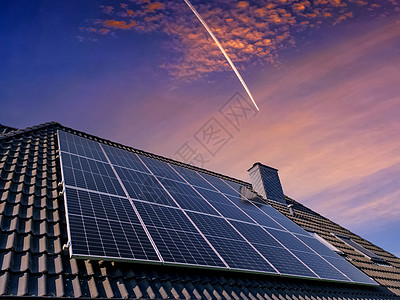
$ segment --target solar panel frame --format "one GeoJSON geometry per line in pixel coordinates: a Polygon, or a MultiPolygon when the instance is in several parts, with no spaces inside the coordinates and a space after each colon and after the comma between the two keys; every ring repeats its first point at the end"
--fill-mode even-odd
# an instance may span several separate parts
{"type": "MultiPolygon", "coordinates": [[[[171,194],[162,182],[170,181],[186,188],[189,186],[200,195],[199,199],[203,198],[204,202],[214,208],[214,205],[201,195],[200,191],[206,194],[215,193],[224,197],[229,201],[225,204],[217,201],[214,204],[222,211],[217,212],[236,230],[238,229],[230,223],[236,222],[250,226],[258,226],[267,232],[273,228],[262,226],[255,220],[250,218],[243,220],[223,216],[221,212],[226,213],[224,209],[221,209],[221,205],[230,207],[248,217],[252,215],[253,207],[248,205],[246,209],[237,205],[245,203],[252,205],[272,220],[286,225],[291,230],[283,231],[285,234],[290,232],[290,236],[298,239],[299,243],[303,243],[305,247],[298,248],[291,251],[300,255],[319,257],[324,264],[332,265],[333,269],[346,276],[328,261],[331,260],[339,264],[336,257],[327,255],[324,257],[319,253],[312,249],[308,252],[308,247],[304,241],[304,235],[308,233],[299,229],[297,225],[275,210],[271,207],[264,205],[259,208],[259,203],[248,200],[241,193],[240,189],[245,187],[233,182],[228,183],[226,180],[206,174],[200,173],[193,170],[171,165],[167,162],[163,162],[138,154],[106,145],[89,140],[85,143],[85,138],[80,137],[58,130],[60,154],[66,156],[62,147],[67,147],[68,151],[77,152],[68,154],[84,158],[90,162],[95,161],[98,163],[108,163],[117,177],[120,185],[126,194],[125,197],[133,209],[135,214],[140,221],[140,225],[153,247],[157,255],[158,259],[153,261],[144,259],[127,259],[113,256],[113,252],[109,249],[107,254],[104,249],[104,256],[98,255],[79,256],[83,258],[93,258],[153,263],[162,263],[176,265],[186,265],[194,267],[202,267],[214,269],[225,269],[248,272],[300,277],[309,277],[296,274],[287,274],[281,270],[274,268],[262,254],[265,249],[272,251],[271,249],[276,248],[269,245],[250,242],[240,233],[244,240],[231,239],[224,237],[220,237],[218,242],[215,235],[205,235],[190,217],[190,214],[199,214],[208,215],[208,212],[199,212],[197,207],[190,208],[181,206],[182,200],[177,201],[173,196],[172,190],[170,185],[171,194]],[[215,260],[215,266],[211,264],[200,264],[195,261],[189,262],[187,260],[183,262],[171,259],[164,261],[150,233],[149,227],[153,233],[155,228],[159,231],[168,231],[166,227],[161,227],[150,225],[146,225],[135,205],[134,201],[150,205],[163,207],[181,211],[194,226],[197,232],[182,230],[173,230],[176,232],[195,235],[202,238],[200,240],[212,249],[214,254],[219,258],[215,260]],[[118,168],[122,168],[129,169],[136,172],[153,176],[163,189],[173,200],[175,206],[171,206],[172,203],[164,204],[156,204],[146,201],[132,199],[125,188],[125,186],[117,172],[118,168]],[[269,267],[260,268],[253,265],[241,267],[237,265],[238,261],[228,263],[228,260],[223,257],[220,252],[225,251],[229,251],[234,248],[230,241],[235,241],[245,248],[248,247],[255,250],[247,254],[262,261],[269,267]],[[235,185],[241,186],[238,192],[234,187],[235,185]],[[74,146],[69,147],[67,142],[71,142],[74,146]],[[144,161],[152,162],[148,166],[144,161]],[[221,239],[227,243],[221,245],[221,239]],[[306,253],[298,249],[307,249],[306,253]],[[272,211],[272,216],[265,211],[272,211]],[[61,132],[65,133],[64,137],[60,133],[61,132]],[[69,138],[65,138],[65,135],[69,135],[69,138]],[[138,158],[135,163],[131,162],[138,158]],[[130,163],[125,162],[132,160],[130,163]],[[167,165],[167,169],[163,168],[167,165]],[[104,157],[100,154],[103,153],[104,157]]],[[[120,231],[113,222],[109,222],[114,220],[107,216],[106,219],[97,219],[96,224],[97,228],[103,228],[114,240],[114,244],[117,244],[113,231],[120,231]]],[[[374,281],[354,267],[344,264],[348,273],[358,275],[361,284],[376,284],[374,281]]],[[[69,213],[67,209],[67,199],[66,186],[64,181],[64,198],[67,216],[68,239],[72,242],[71,233],[71,225],[69,221],[69,213]]],[[[122,195],[115,195],[105,192],[93,190],[92,193],[98,193],[99,195],[124,198],[122,195]]],[[[342,282],[347,280],[335,278],[320,278],[324,280],[338,281],[342,282]]],[[[61,160],[61,171],[63,179],[65,179],[63,163],[63,157],[61,160]]],[[[88,190],[90,189],[77,187],[76,190],[88,190]]],[[[70,247],[70,254],[73,255],[72,247],[70,247]]],[[[176,239],[181,238],[177,234],[176,239]]],[[[354,280],[348,279],[348,283],[354,280]]],[[[216,218],[215,214],[210,216],[216,218]]],[[[89,168],[91,164],[86,164],[89,168]]],[[[343,259],[340,263],[345,263],[343,259]]],[[[84,222],[82,214],[82,222],[84,222]]],[[[169,235],[173,232],[169,231],[169,235]]],[[[116,251],[120,254],[120,250],[116,251]]]]}
{"type": "Polygon", "coordinates": [[[146,237],[143,235],[144,231],[127,198],[119,197],[102,193],[93,192],[65,186],[65,192],[66,210],[68,210],[67,221],[70,225],[69,235],[71,236],[71,245],[70,250],[72,255],[77,256],[96,257],[108,259],[122,260],[128,257],[128,259],[152,261],[157,262],[157,256],[155,250],[151,258],[149,251],[151,252],[150,241],[146,244],[146,237]],[[91,242],[102,246],[104,252],[98,251],[93,252],[89,243],[87,243],[88,252],[83,251],[75,242],[83,236],[87,236],[86,240],[90,240],[89,236],[93,237],[93,233],[88,236],[86,231],[90,223],[93,231],[98,231],[98,239],[91,242]],[[115,207],[116,201],[107,202],[107,208],[103,200],[105,197],[117,199],[120,203],[120,207],[124,209],[125,215],[119,216],[115,207]],[[126,246],[130,248],[135,247],[136,258],[132,249],[131,254],[119,255],[115,255],[121,251],[121,241],[126,242],[126,246]],[[82,202],[75,202],[70,198],[74,197],[74,193],[80,194],[79,200],[86,198],[85,202],[85,206],[81,206],[82,202]],[[73,230],[76,222],[70,222],[70,218],[80,218],[82,225],[73,230]],[[108,244],[111,248],[115,243],[116,247],[114,254],[105,249],[104,244],[108,244]],[[129,233],[130,238],[128,242],[126,230],[130,228],[137,228],[129,233]],[[142,237],[134,239],[134,234],[140,234],[140,228],[142,231],[142,237]],[[102,239],[111,237],[115,241],[110,243],[102,239]],[[145,250],[142,254],[138,249],[138,245],[145,250]],[[108,234],[104,234],[104,230],[108,230],[108,234]],[[80,207],[73,208],[78,203],[80,207]],[[100,228],[102,228],[102,233],[100,236],[100,228]],[[116,243],[116,238],[118,238],[119,243],[116,243]],[[124,205],[120,202],[124,202],[128,205],[124,205]],[[117,226],[120,230],[114,230],[117,226]],[[86,194],[83,198],[82,193],[86,194]],[[130,209],[130,213],[126,210],[130,209]],[[115,228],[112,230],[108,229],[115,228]]]}
{"type": "MultiPolygon", "coordinates": [[[[65,183],[64,178],[65,180],[63,161],[64,160],[60,159],[61,172],[62,177],[64,182],[63,186],[64,202],[66,213],[67,232],[68,236],[70,257],[88,258],[89,259],[94,258],[107,260],[122,261],[127,261],[152,263],[161,264],[162,260],[157,250],[142,221],[141,224],[142,228],[146,233],[146,235],[153,247],[158,257],[158,260],[152,260],[132,259],[120,257],[104,256],[104,257],[99,254],[95,255],[87,255],[83,254],[79,255],[74,254],[73,249],[73,243],[71,231],[71,223],[69,219],[71,215],[68,210],[68,196],[66,191],[68,186],[65,183]]],[[[64,152],[61,148],[61,140],[65,137],[71,136],[72,134],[63,131],[57,130],[58,141],[58,145],[60,154],[60,158],[62,157],[62,152],[64,152]]],[[[107,162],[113,168],[113,167],[100,144],[98,144],[107,162]]],[[[131,202],[130,203],[136,214],[139,219],[139,221],[141,217],[137,213],[136,209],[131,202]]],[[[117,175],[114,169],[113,169],[115,174],[117,175]]],[[[106,194],[102,193],[96,192],[100,194],[106,194]]],[[[123,185],[120,186],[124,189],[123,185]]],[[[128,197],[127,200],[131,200],[128,197]]],[[[128,195],[126,192],[127,197],[128,195]]]]}

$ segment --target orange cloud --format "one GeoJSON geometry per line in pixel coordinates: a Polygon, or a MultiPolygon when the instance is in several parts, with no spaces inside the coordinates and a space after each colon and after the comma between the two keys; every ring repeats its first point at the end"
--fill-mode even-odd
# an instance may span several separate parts
{"type": "Polygon", "coordinates": [[[293,6],[293,10],[296,11],[303,11],[307,8],[306,7],[303,3],[295,3],[293,6]]]}
{"type": "Polygon", "coordinates": [[[104,26],[111,28],[122,29],[129,29],[136,25],[136,23],[135,21],[131,21],[128,25],[125,21],[109,20],[105,20],[107,21],[104,21],[104,26]]]}
{"type": "Polygon", "coordinates": [[[110,30],[105,28],[101,28],[100,30],[99,28],[99,32],[104,35],[108,34],[110,31],[110,30]]]}
{"type": "Polygon", "coordinates": [[[149,12],[154,12],[155,10],[159,10],[164,9],[164,4],[159,2],[151,2],[153,3],[149,3],[146,10],[149,12]]]}
{"type": "Polygon", "coordinates": [[[240,1],[237,3],[237,7],[240,8],[247,8],[249,6],[249,2],[245,1],[240,1]]]}

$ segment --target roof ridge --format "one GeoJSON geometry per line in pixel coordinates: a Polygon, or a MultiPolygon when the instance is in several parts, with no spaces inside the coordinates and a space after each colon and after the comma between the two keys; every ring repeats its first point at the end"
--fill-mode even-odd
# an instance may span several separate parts
{"type": "Polygon", "coordinates": [[[24,128],[25,129],[17,129],[14,131],[0,135],[0,140],[3,140],[8,138],[13,137],[29,132],[45,128],[46,127],[53,126],[55,125],[62,126],[61,124],[55,121],[50,121],[52,122],[48,122],[33,126],[24,128]]]}
{"type": "Polygon", "coordinates": [[[0,122],[0,126],[6,127],[14,130],[18,130],[18,128],[6,125],[5,125],[1,123],[0,122]]]}
{"type": "Polygon", "coordinates": [[[18,128],[13,127],[5,125],[0,123],[0,137],[8,133],[18,130],[18,128]]]}

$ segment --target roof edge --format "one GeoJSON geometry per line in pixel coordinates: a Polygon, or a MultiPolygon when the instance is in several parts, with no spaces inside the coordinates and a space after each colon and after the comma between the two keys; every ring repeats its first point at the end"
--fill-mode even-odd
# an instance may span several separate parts
{"type": "Polygon", "coordinates": [[[9,138],[13,137],[26,133],[34,131],[45,128],[45,127],[54,126],[58,126],[62,127],[62,125],[60,123],[53,121],[49,122],[48,122],[33,126],[25,128],[26,129],[17,129],[14,131],[7,133],[4,134],[0,136],[0,141],[9,138]]]}
{"type": "Polygon", "coordinates": [[[11,129],[13,130],[17,130],[19,129],[11,126],[5,125],[1,123],[0,122],[0,126],[6,127],[11,129]]]}

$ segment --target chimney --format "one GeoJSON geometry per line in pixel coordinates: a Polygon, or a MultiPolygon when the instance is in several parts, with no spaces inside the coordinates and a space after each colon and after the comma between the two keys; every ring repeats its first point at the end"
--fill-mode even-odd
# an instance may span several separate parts
{"type": "Polygon", "coordinates": [[[280,181],[277,169],[267,166],[257,162],[248,170],[250,176],[253,189],[259,194],[266,198],[286,205],[286,201],[285,198],[280,181]]]}

